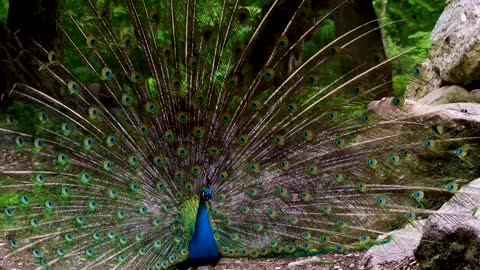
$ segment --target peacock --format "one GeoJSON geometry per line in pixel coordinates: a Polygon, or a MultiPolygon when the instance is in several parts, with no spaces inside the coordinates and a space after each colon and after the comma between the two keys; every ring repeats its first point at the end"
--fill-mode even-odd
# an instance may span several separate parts
{"type": "MultiPolygon", "coordinates": [[[[84,0],[81,11],[66,8],[64,18],[57,23],[73,60],[65,61],[55,50],[35,43],[41,53],[32,55],[44,79],[36,85],[19,82],[7,92],[12,104],[1,111],[1,151],[9,157],[0,163],[0,255],[5,260],[20,260],[40,269],[180,269],[217,264],[222,257],[263,258],[267,257],[296,256],[364,249],[389,240],[377,240],[378,236],[433,213],[464,184],[477,174],[478,149],[475,128],[428,110],[410,113],[408,101],[391,90],[391,65],[410,50],[388,59],[382,47],[368,46],[359,62],[357,44],[386,24],[402,22],[369,21],[347,31],[322,45],[311,39],[349,0],[327,9],[319,8],[315,1],[291,1],[273,0],[137,0],[100,1],[84,0]]],[[[428,83],[422,79],[422,66],[412,70],[412,80],[428,83]]]]}

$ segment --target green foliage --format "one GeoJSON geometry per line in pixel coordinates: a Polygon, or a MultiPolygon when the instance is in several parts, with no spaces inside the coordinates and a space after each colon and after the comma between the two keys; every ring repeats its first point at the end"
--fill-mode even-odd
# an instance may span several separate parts
{"type": "MultiPolygon", "coordinates": [[[[394,63],[394,90],[397,95],[402,95],[408,84],[412,68],[426,57],[429,46],[430,33],[444,8],[445,0],[433,0],[429,1],[419,0],[401,0],[397,1],[373,0],[377,15],[389,21],[401,21],[384,27],[386,50],[389,57],[413,48],[418,48],[394,63]]],[[[309,57],[315,49],[324,45],[334,38],[335,26],[332,20],[327,20],[317,32],[305,43],[304,56],[309,57]]],[[[97,81],[96,77],[92,74],[75,51],[67,45],[65,52],[65,58],[68,66],[73,67],[73,72],[83,80],[91,82],[97,81]]],[[[78,18],[78,23],[83,27],[87,26],[93,18],[87,17],[88,12],[81,1],[66,0],[65,5],[73,17],[78,18]]],[[[117,19],[115,25],[119,27],[119,31],[127,33],[132,31],[126,25],[122,24],[125,14],[125,7],[117,3],[111,8],[113,17],[117,19]]],[[[253,1],[245,0],[240,3],[247,7],[254,16],[260,16],[258,10],[266,1],[253,1]]],[[[9,0],[0,0],[0,22],[6,22],[8,13],[9,0]]],[[[67,22],[65,30],[69,33],[75,33],[75,26],[67,22]]],[[[158,31],[158,39],[165,42],[169,37],[164,36],[162,31],[158,31]]],[[[209,15],[205,15],[204,19],[206,26],[211,19],[209,15]]],[[[213,6],[212,11],[219,10],[213,6]]],[[[63,17],[64,22],[70,19],[63,17]]],[[[102,5],[103,0],[98,3],[102,5]]],[[[81,48],[87,46],[79,45],[81,48]]]]}
{"type": "Polygon", "coordinates": [[[392,21],[405,20],[402,22],[386,26],[387,36],[391,37],[393,42],[407,46],[418,45],[417,40],[412,40],[408,38],[418,32],[430,32],[433,28],[438,18],[442,12],[445,6],[445,0],[431,0],[427,1],[421,0],[400,0],[396,1],[374,0],[373,2],[379,17],[385,16],[385,18],[392,21]]]}
{"type": "Polygon", "coordinates": [[[8,17],[8,13],[9,1],[7,0],[0,0],[0,23],[6,23],[8,17]]]}
{"type": "Polygon", "coordinates": [[[420,31],[408,37],[408,41],[412,43],[412,45],[404,44],[399,44],[393,41],[394,40],[391,36],[387,36],[386,40],[388,45],[387,49],[387,53],[389,56],[393,56],[410,49],[416,48],[417,49],[402,57],[394,63],[393,68],[394,91],[396,95],[403,95],[412,75],[412,71],[415,66],[423,61],[427,55],[430,44],[429,42],[430,38],[430,32],[420,31]]]}
{"type": "Polygon", "coordinates": [[[326,20],[307,42],[305,42],[304,49],[304,59],[306,59],[313,55],[317,51],[319,47],[323,47],[335,38],[335,25],[333,20],[326,20]]]}
{"type": "Polygon", "coordinates": [[[39,107],[32,104],[21,101],[15,101],[4,111],[9,114],[15,115],[16,119],[21,119],[17,125],[18,125],[19,130],[24,131],[36,131],[35,125],[37,124],[36,114],[40,112],[39,107]]]}
{"type": "Polygon", "coordinates": [[[373,0],[378,17],[390,21],[402,21],[384,26],[384,38],[386,42],[386,53],[390,57],[413,48],[417,49],[395,62],[393,67],[394,77],[393,76],[395,94],[399,95],[403,94],[409,81],[413,67],[424,60],[430,46],[430,34],[443,10],[445,6],[445,0],[400,0],[396,1],[378,0],[373,0]]]}

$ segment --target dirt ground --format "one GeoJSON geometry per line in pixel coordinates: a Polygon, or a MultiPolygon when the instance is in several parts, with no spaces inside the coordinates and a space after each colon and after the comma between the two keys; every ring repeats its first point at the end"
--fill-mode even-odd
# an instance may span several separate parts
{"type": "MultiPolygon", "coordinates": [[[[214,269],[217,270],[245,270],[249,269],[262,270],[279,270],[286,269],[299,270],[303,269],[316,270],[356,270],[369,269],[362,266],[362,259],[364,252],[355,252],[357,253],[341,254],[326,254],[312,257],[302,258],[265,259],[252,260],[244,259],[222,259],[218,265],[214,268],[202,267],[197,269],[200,270],[214,269]]],[[[398,262],[385,263],[380,266],[379,270],[417,270],[418,266],[414,258],[410,257],[398,262]]]]}
{"type": "MultiPolygon", "coordinates": [[[[316,270],[369,270],[363,266],[362,256],[365,252],[356,252],[345,254],[325,254],[313,257],[299,258],[262,259],[258,259],[252,260],[240,258],[236,259],[222,259],[218,265],[214,268],[210,267],[201,267],[196,270],[209,270],[213,269],[218,270],[279,270],[286,269],[299,270],[303,269],[316,270]]],[[[413,257],[409,257],[400,262],[395,262],[382,264],[379,270],[417,270],[418,266],[413,257]]],[[[39,266],[29,263],[13,262],[8,262],[4,261],[0,257],[0,270],[22,270],[34,269],[39,266]]]]}

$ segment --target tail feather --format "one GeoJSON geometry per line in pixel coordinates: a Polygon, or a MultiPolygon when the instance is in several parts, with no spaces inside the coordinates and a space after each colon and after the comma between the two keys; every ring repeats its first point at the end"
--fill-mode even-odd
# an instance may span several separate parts
{"type": "Polygon", "coordinates": [[[353,62],[348,50],[358,41],[389,23],[377,25],[377,20],[360,25],[310,53],[303,53],[311,37],[346,1],[322,16],[311,13],[308,1],[295,1],[295,9],[282,11],[283,1],[261,1],[247,5],[242,1],[130,1],[105,5],[89,0],[84,13],[72,10],[66,12],[69,21],[59,25],[74,55],[72,63],[57,62],[55,52],[45,49],[40,68],[51,81],[44,89],[18,83],[11,95],[18,100],[6,113],[0,131],[11,139],[11,145],[1,144],[6,149],[29,158],[21,164],[0,164],[0,204],[3,210],[1,242],[9,243],[12,249],[4,258],[24,253],[44,267],[154,269],[190,266],[188,244],[193,234],[201,191],[208,186],[214,193],[208,209],[217,247],[223,257],[249,256],[300,255],[360,248],[378,243],[377,236],[423,216],[431,214],[463,184],[475,175],[478,158],[476,131],[431,110],[411,113],[402,96],[371,102],[379,96],[391,96],[385,71],[394,62],[411,50],[385,60],[381,51],[360,64],[353,62]],[[282,23],[280,32],[268,32],[275,20],[282,23]]]}

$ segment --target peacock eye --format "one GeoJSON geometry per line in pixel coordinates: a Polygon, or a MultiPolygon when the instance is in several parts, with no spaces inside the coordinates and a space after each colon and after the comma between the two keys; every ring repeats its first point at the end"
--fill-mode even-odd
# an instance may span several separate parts
{"type": "Polygon", "coordinates": [[[263,76],[264,80],[269,81],[273,79],[274,78],[274,74],[275,74],[274,70],[270,68],[268,68],[264,70],[263,76]]]}
{"type": "Polygon", "coordinates": [[[156,22],[160,20],[160,15],[158,14],[158,10],[154,10],[150,11],[150,12],[149,16],[152,21],[156,22]]]}
{"type": "Polygon", "coordinates": [[[110,80],[112,78],[113,74],[112,70],[108,67],[103,67],[101,72],[102,76],[103,79],[106,80],[110,80]]]}
{"type": "Polygon", "coordinates": [[[415,68],[414,66],[413,73],[415,76],[419,76],[421,73],[421,66],[416,66],[415,68]]]}
{"type": "Polygon", "coordinates": [[[50,51],[48,54],[48,59],[50,63],[55,63],[57,60],[57,55],[55,51],[50,51]]]}
{"type": "Polygon", "coordinates": [[[86,40],[87,44],[90,48],[95,48],[97,45],[97,39],[93,36],[88,36],[86,40]]]}
{"type": "Polygon", "coordinates": [[[405,99],[402,97],[394,97],[391,102],[395,107],[399,107],[404,105],[405,103],[405,99]]]}

